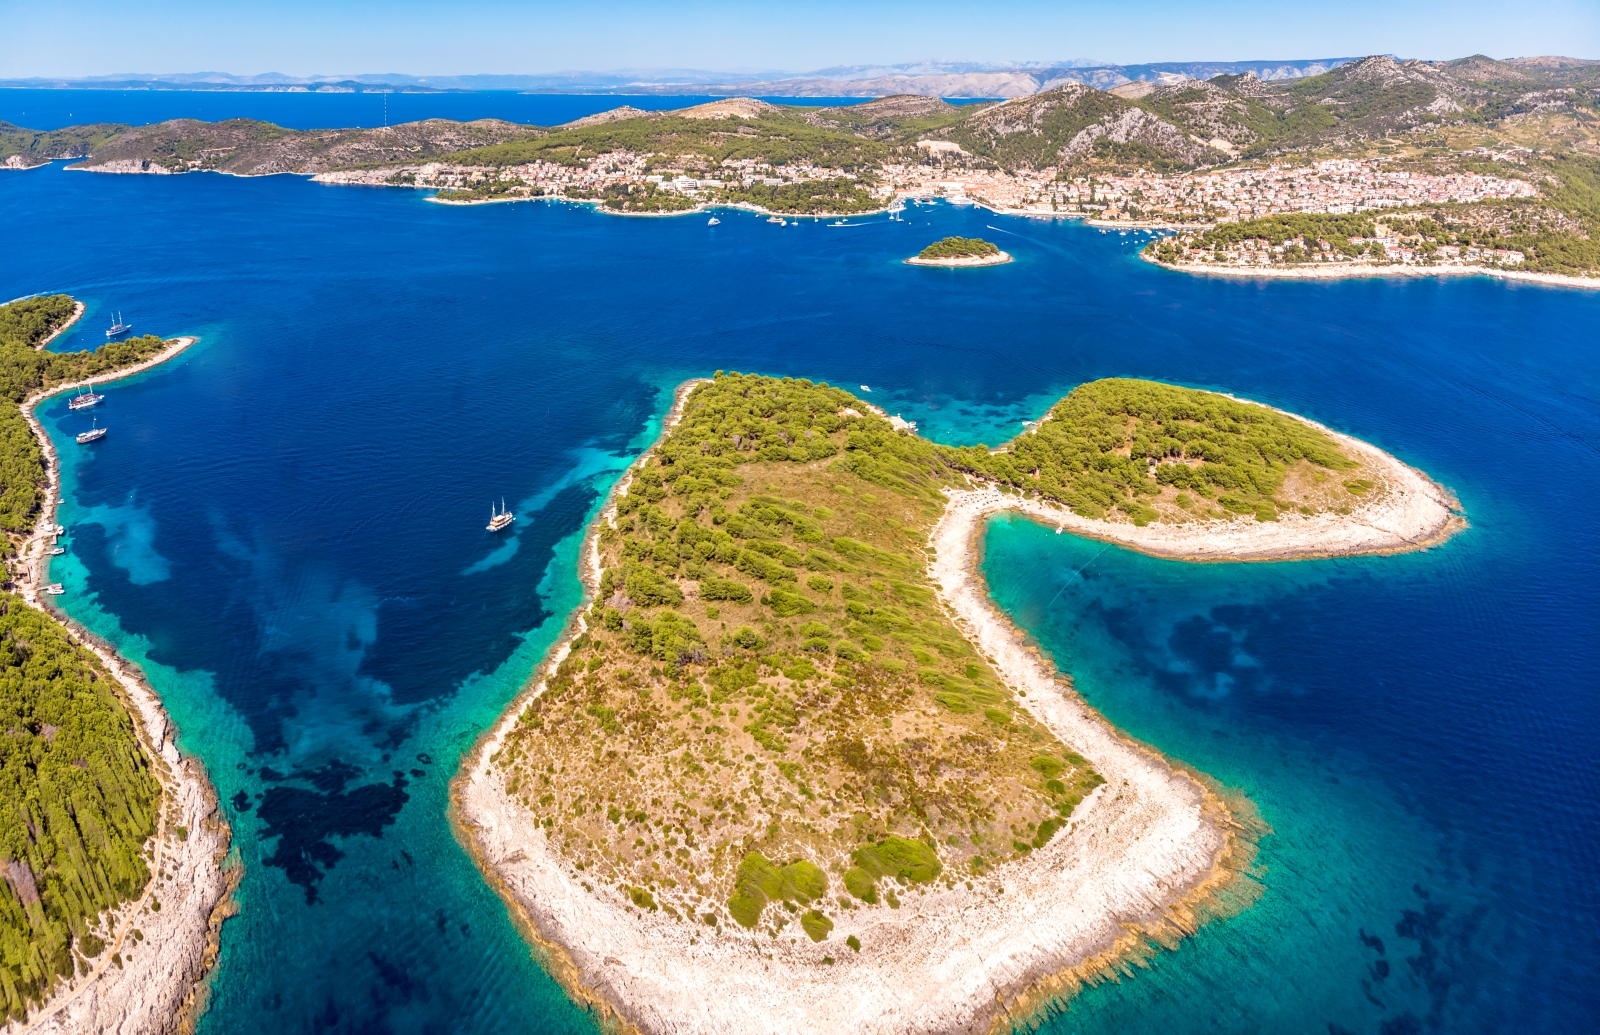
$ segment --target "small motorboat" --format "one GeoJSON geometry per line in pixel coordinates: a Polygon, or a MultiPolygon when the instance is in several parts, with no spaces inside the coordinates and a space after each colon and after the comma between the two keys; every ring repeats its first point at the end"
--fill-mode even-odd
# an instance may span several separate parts
{"type": "Polygon", "coordinates": [[[48,594],[54,596],[60,596],[65,592],[64,587],[61,583],[53,583],[46,586],[43,590],[48,594]]]}
{"type": "Polygon", "coordinates": [[[719,225],[721,221],[717,217],[713,216],[708,221],[708,226],[712,226],[719,225]]]}
{"type": "Polygon", "coordinates": [[[65,548],[57,546],[49,551],[50,556],[57,556],[62,555],[66,552],[65,548]]]}

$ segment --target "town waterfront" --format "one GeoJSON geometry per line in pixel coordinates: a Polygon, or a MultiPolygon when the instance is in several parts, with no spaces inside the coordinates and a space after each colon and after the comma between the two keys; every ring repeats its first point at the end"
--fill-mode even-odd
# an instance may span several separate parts
{"type": "Polygon", "coordinates": [[[222,795],[245,871],[202,1032],[595,1031],[546,976],[446,826],[446,786],[458,758],[516,691],[577,600],[576,539],[612,480],[654,434],[676,382],[724,368],[825,379],[856,388],[942,442],[1000,442],[1082,380],[1123,374],[1223,390],[1286,408],[1375,443],[1456,490],[1474,527],[1436,551],[1400,557],[1268,565],[1180,565],[1002,520],[988,538],[986,566],[995,594],[1115,724],[1248,795],[1274,830],[1261,844],[1261,900],[1121,982],[1088,990],[1046,1024],[1051,1032],[1576,1030],[1600,1008],[1588,976],[1600,959],[1595,691],[1600,417],[1595,294],[1476,279],[1268,283],[1185,277],[1137,260],[1144,237],[936,204],[842,228],[808,220],[780,228],[753,214],[631,220],[546,202],[461,208],[428,204],[419,191],[321,187],[297,178],[92,176],[55,167],[0,176],[4,295],[66,290],[89,304],[87,317],[52,348],[91,347],[114,309],[143,331],[202,336],[183,358],[109,389],[97,416],[112,432],[90,452],[70,438],[90,419],[59,400],[39,409],[62,454],[68,552],[51,567],[67,610],[143,665],[222,795]],[[1016,260],[982,272],[908,268],[902,258],[949,234],[993,239],[1016,260]],[[488,504],[504,496],[519,520],[502,539],[484,532],[488,504]]]}

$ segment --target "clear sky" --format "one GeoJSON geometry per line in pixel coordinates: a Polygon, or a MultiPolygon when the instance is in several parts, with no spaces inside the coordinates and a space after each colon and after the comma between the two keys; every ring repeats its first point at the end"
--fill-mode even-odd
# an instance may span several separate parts
{"type": "Polygon", "coordinates": [[[246,75],[271,71],[297,75],[393,72],[428,75],[678,68],[805,71],[832,65],[891,63],[925,59],[996,61],[1092,58],[1121,63],[1186,60],[1282,59],[1384,53],[1441,60],[1479,52],[1498,57],[1547,54],[1600,58],[1600,0],[1222,0],[1213,3],[1188,0],[885,0],[811,0],[783,5],[723,0],[294,0],[0,0],[0,78],[214,70],[246,75]]]}

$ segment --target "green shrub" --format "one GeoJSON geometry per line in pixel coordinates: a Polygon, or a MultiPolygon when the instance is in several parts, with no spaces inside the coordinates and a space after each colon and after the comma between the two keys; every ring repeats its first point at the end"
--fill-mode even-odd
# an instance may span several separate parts
{"type": "Polygon", "coordinates": [[[1037,756],[1030,760],[1030,765],[1048,779],[1052,779],[1061,773],[1066,766],[1061,760],[1047,756],[1037,756]]]}
{"type": "Polygon", "coordinates": [[[706,600],[724,600],[739,603],[748,603],[754,598],[751,590],[743,584],[736,581],[712,577],[700,579],[700,596],[706,600]]]}
{"type": "Polygon", "coordinates": [[[825,576],[819,575],[810,575],[807,580],[807,584],[809,588],[816,592],[826,595],[831,593],[834,585],[833,580],[825,576]]]}
{"type": "Polygon", "coordinates": [[[876,904],[878,900],[876,884],[876,877],[862,866],[851,866],[844,875],[844,883],[849,894],[870,904],[876,904]]]}
{"type": "Polygon", "coordinates": [[[791,617],[815,612],[816,604],[801,594],[780,589],[774,589],[764,601],[770,606],[779,617],[791,617]]]}
{"type": "Polygon", "coordinates": [[[836,656],[847,661],[858,662],[865,661],[868,657],[866,652],[846,641],[840,641],[832,647],[836,656]]]}
{"type": "Polygon", "coordinates": [[[634,905],[642,909],[654,911],[658,908],[651,893],[646,889],[629,886],[626,891],[634,905]]]}
{"type": "Polygon", "coordinates": [[[624,580],[625,593],[629,598],[642,607],[663,606],[679,606],[683,601],[682,591],[674,584],[652,569],[636,564],[627,573],[624,580]]]}
{"type": "Polygon", "coordinates": [[[739,626],[732,636],[732,641],[741,648],[752,650],[758,650],[764,646],[766,641],[749,625],[739,626]]]}
{"type": "Polygon", "coordinates": [[[830,919],[817,910],[810,910],[801,915],[801,926],[813,942],[819,942],[827,938],[834,925],[830,919]]]}
{"type": "Polygon", "coordinates": [[[753,928],[759,921],[761,913],[769,902],[775,901],[805,905],[826,895],[828,883],[826,874],[814,864],[804,860],[796,860],[780,868],[768,860],[760,852],[750,852],[741,861],[735,880],[735,892],[729,903],[729,911],[736,921],[746,928],[753,928]]]}
{"type": "Polygon", "coordinates": [[[933,847],[922,841],[891,835],[872,845],[861,846],[852,852],[852,861],[874,878],[886,876],[913,883],[924,883],[934,880],[942,870],[942,866],[933,847]]]}
{"type": "Polygon", "coordinates": [[[859,939],[856,935],[847,936],[846,943],[853,951],[859,952],[861,948],[861,944],[859,939]]]}

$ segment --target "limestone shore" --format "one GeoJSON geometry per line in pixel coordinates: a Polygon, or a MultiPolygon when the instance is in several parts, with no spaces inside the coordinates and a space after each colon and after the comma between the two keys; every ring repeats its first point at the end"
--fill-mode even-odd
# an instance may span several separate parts
{"type": "MultiPolygon", "coordinates": [[[[146,852],[152,878],[139,898],[115,911],[99,931],[107,946],[86,972],[65,983],[23,1023],[12,1022],[3,1035],[100,1035],[161,1035],[177,1031],[204,1004],[200,982],[216,955],[221,924],[232,908],[229,893],[238,877],[237,869],[225,871],[222,863],[228,852],[232,834],[219,809],[216,795],[199,760],[181,755],[174,743],[176,732],[159,699],[138,668],[42,598],[60,498],[59,462],[52,443],[32,411],[45,398],[81,387],[75,382],[29,398],[21,409],[43,450],[49,481],[38,524],[19,553],[24,566],[17,588],[26,601],[56,619],[93,653],[118,685],[152,769],[163,790],[158,829],[146,852]]],[[[175,338],[163,352],[140,364],[83,381],[84,386],[121,379],[173,358],[198,339],[175,338]]]]}
{"type": "Polygon", "coordinates": [[[1326,266],[1288,267],[1251,267],[1186,263],[1174,266],[1160,263],[1141,253],[1141,258],[1164,269],[1197,275],[1263,279],[1328,280],[1381,277],[1438,277],[1485,276],[1557,287],[1600,289],[1600,277],[1585,277],[1527,271],[1480,265],[1434,266],[1341,263],[1326,266]]]}

